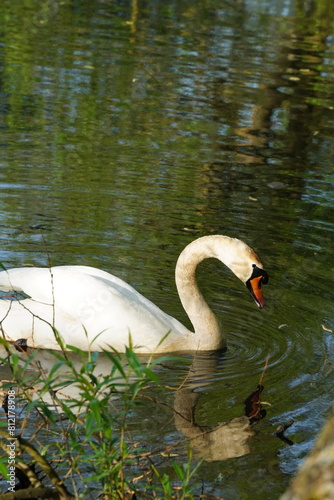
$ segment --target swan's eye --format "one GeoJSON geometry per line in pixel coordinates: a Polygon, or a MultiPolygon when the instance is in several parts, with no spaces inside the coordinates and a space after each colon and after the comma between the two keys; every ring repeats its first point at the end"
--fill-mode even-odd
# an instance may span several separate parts
{"type": "Polygon", "coordinates": [[[268,282],[268,276],[267,272],[263,269],[259,268],[256,264],[252,264],[253,270],[250,280],[254,279],[252,278],[257,278],[261,277],[261,280],[257,281],[260,289],[262,284],[267,284],[268,282]]]}
{"type": "Polygon", "coordinates": [[[264,284],[267,284],[268,282],[268,275],[266,271],[262,270],[262,278],[261,282],[264,284]]]}

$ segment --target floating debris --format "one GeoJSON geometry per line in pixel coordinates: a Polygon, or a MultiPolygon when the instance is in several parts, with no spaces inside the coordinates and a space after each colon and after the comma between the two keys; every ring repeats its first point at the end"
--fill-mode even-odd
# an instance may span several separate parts
{"type": "Polygon", "coordinates": [[[280,425],[274,433],[274,435],[290,446],[294,444],[293,441],[292,441],[284,435],[284,433],[294,422],[294,420],[291,420],[286,423],[281,425],[280,425]]]}
{"type": "Polygon", "coordinates": [[[251,393],[244,402],[245,406],[245,414],[249,419],[251,424],[253,424],[264,418],[266,415],[266,410],[262,408],[261,394],[265,386],[259,384],[256,389],[256,390],[251,393]]]}
{"type": "Polygon", "coordinates": [[[269,183],[268,186],[269,188],[274,189],[281,189],[287,186],[288,185],[282,182],[276,181],[273,182],[269,183]]]}

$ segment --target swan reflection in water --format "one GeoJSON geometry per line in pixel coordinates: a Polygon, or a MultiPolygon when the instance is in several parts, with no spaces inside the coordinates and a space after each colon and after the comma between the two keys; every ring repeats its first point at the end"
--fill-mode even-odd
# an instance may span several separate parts
{"type": "Polygon", "coordinates": [[[220,461],[245,455],[251,452],[249,441],[255,435],[254,424],[264,417],[266,413],[261,404],[261,393],[264,387],[259,385],[251,395],[240,395],[245,401],[245,414],[231,419],[225,422],[210,426],[200,425],[196,423],[195,411],[204,387],[210,385],[210,375],[215,374],[219,357],[216,352],[209,355],[201,355],[194,357],[191,368],[191,376],[187,385],[176,392],[174,400],[174,418],[176,429],[189,438],[192,448],[197,452],[197,456],[208,461],[220,461]],[[200,393],[195,389],[201,389],[200,393]]]}
{"type": "MultiPolygon", "coordinates": [[[[193,357],[186,381],[179,389],[175,390],[173,405],[174,423],[177,430],[188,440],[197,458],[202,458],[207,461],[219,461],[241,456],[250,453],[249,441],[255,434],[253,423],[263,417],[265,413],[261,408],[260,400],[258,396],[260,391],[254,392],[256,398],[247,398],[248,404],[247,415],[241,415],[226,422],[208,426],[197,424],[195,414],[196,407],[206,387],[210,386],[210,381],[216,372],[221,353],[203,353],[193,357]],[[251,408],[249,411],[249,403],[251,403],[251,408]]],[[[57,382],[56,394],[52,391],[40,395],[38,383],[32,393],[32,398],[41,398],[43,402],[61,414],[61,405],[62,401],[70,405],[73,412],[82,413],[88,411],[84,401],[78,406],[75,402],[82,401],[81,390],[78,384],[68,381],[73,380],[73,372],[64,364],[59,367],[54,376],[57,382]]],[[[57,360],[52,352],[41,350],[36,353],[31,364],[31,374],[38,370],[45,379],[54,367],[57,360]]],[[[99,379],[109,376],[113,367],[109,358],[103,352],[99,354],[93,374],[99,379]]],[[[83,364],[83,356],[77,353],[71,353],[71,361],[79,374],[83,364]]],[[[114,395],[110,393],[110,398],[117,398],[117,394],[122,390],[121,376],[114,395]]],[[[10,379],[10,372],[6,373],[2,370],[2,379],[10,379]]],[[[22,361],[30,354],[28,352],[19,354],[22,361]]],[[[6,350],[0,350],[0,357],[4,359],[6,355],[6,350]]],[[[97,394],[98,398],[105,397],[105,393],[101,392],[97,394]]],[[[164,369],[168,369],[168,362],[164,361],[164,369]]],[[[136,377],[131,374],[132,382],[136,377]]],[[[89,356],[85,352],[86,362],[89,356]]],[[[240,395],[244,400],[247,395],[240,395]]]]}

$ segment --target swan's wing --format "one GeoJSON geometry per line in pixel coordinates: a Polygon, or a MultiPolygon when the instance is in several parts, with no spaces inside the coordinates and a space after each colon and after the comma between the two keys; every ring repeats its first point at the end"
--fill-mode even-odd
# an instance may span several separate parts
{"type": "Polygon", "coordinates": [[[53,294],[51,269],[47,268],[39,268],[30,267],[26,268],[20,268],[12,269],[0,272],[0,290],[5,292],[18,291],[23,291],[24,293],[38,301],[49,304],[53,304],[53,294]]]}
{"type": "Polygon", "coordinates": [[[53,269],[62,271],[79,273],[91,276],[100,279],[108,285],[113,286],[114,283],[123,289],[132,292],[138,293],[133,287],[126,282],[119,278],[107,272],[94,267],[86,266],[59,266],[53,269]]]}
{"type": "Polygon", "coordinates": [[[149,346],[151,351],[168,331],[174,331],[178,335],[190,332],[175,319],[164,313],[160,309],[125,282],[103,271],[81,266],[62,266],[49,269],[39,268],[27,268],[15,269],[0,273],[0,290],[22,290],[31,298],[18,301],[0,301],[0,321],[3,329],[10,339],[29,338],[30,345],[38,347],[50,347],[57,348],[52,330],[46,333],[47,324],[54,325],[62,336],[65,342],[86,350],[96,337],[93,348],[98,349],[111,345],[117,349],[123,350],[131,333],[134,345],[149,346]],[[20,330],[20,337],[14,330],[20,330]]]}
{"type": "MultiPolygon", "coordinates": [[[[14,341],[20,339],[26,339],[28,344],[33,347],[39,347],[55,349],[60,349],[55,337],[53,328],[66,324],[67,328],[77,326],[77,318],[66,309],[56,307],[56,288],[54,284],[54,277],[53,270],[49,268],[18,268],[0,272],[0,291],[9,293],[0,297],[0,332],[7,340],[14,341]],[[22,298],[20,294],[14,292],[24,292],[26,298],[22,298]]],[[[62,288],[58,282],[57,289],[59,297],[63,297],[62,288]]]]}
{"type": "Polygon", "coordinates": [[[113,275],[95,268],[80,266],[63,266],[54,268],[55,295],[61,308],[69,314],[74,314],[80,324],[81,334],[83,325],[89,336],[91,342],[94,336],[99,336],[94,346],[106,347],[110,345],[119,350],[123,350],[131,335],[133,346],[148,346],[144,351],[154,350],[159,344],[164,336],[170,332],[167,343],[174,335],[178,337],[191,333],[180,322],[167,314],[127,283],[113,275]],[[57,287],[57,277],[60,278],[61,288],[71,290],[70,295],[62,295],[60,301],[57,287]]]}
{"type": "Polygon", "coordinates": [[[95,294],[111,293],[115,292],[117,296],[122,295],[130,300],[141,302],[147,306],[153,306],[158,310],[156,306],[140,294],[130,285],[113,275],[104,271],[94,268],[86,266],[58,266],[50,268],[41,268],[29,267],[12,269],[0,272],[0,291],[8,292],[15,291],[21,291],[36,301],[48,304],[54,304],[57,298],[58,305],[61,303],[74,305],[78,308],[78,304],[87,305],[86,300],[95,301],[100,299],[95,294]]]}

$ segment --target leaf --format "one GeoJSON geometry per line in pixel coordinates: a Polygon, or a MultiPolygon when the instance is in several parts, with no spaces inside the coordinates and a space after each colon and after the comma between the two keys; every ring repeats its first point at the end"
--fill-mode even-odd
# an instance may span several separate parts
{"type": "Polygon", "coordinates": [[[117,369],[120,373],[125,380],[127,377],[125,373],[124,368],[122,365],[120,360],[115,357],[112,353],[104,350],[104,354],[107,356],[114,366],[116,366],[117,369]]]}
{"type": "Polygon", "coordinates": [[[3,477],[7,477],[8,475],[8,471],[5,465],[0,462],[0,473],[3,477]]]}
{"type": "Polygon", "coordinates": [[[153,371],[146,367],[145,367],[143,371],[143,372],[148,378],[149,379],[159,385],[160,385],[160,381],[158,377],[153,371]]]}
{"type": "Polygon", "coordinates": [[[177,475],[182,482],[186,481],[185,480],[185,474],[183,468],[178,465],[178,463],[174,462],[173,463],[173,467],[177,475]]]}

